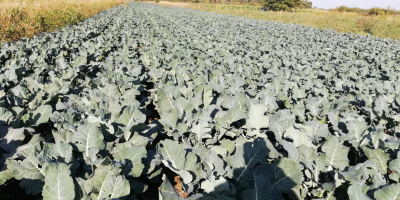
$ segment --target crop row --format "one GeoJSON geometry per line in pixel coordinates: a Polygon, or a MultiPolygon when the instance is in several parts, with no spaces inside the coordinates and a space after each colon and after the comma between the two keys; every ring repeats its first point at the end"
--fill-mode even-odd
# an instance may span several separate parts
{"type": "Polygon", "coordinates": [[[43,33],[36,37],[2,45],[0,51],[0,184],[18,181],[20,187],[29,195],[42,195],[44,199],[102,199],[106,198],[131,199],[271,199],[377,199],[382,200],[400,198],[399,116],[400,106],[400,45],[397,41],[336,32],[297,25],[285,24],[141,3],[130,3],[125,7],[119,6],[100,13],[75,26],[68,26],[54,33],[43,33]]]}

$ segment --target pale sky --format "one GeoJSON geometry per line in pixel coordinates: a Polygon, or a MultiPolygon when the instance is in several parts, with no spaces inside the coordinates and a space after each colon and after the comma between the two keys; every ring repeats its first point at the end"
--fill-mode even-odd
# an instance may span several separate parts
{"type": "Polygon", "coordinates": [[[315,6],[318,8],[322,8],[327,9],[339,7],[339,6],[344,5],[348,7],[355,7],[367,9],[374,7],[387,8],[389,5],[392,9],[399,10],[400,10],[400,0],[310,0],[312,3],[313,7],[315,6]]]}

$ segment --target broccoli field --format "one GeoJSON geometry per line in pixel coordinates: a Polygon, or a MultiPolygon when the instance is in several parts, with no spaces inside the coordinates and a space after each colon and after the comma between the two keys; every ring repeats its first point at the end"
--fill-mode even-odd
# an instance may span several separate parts
{"type": "Polygon", "coordinates": [[[43,33],[30,39],[0,45],[0,174],[0,198],[17,199],[16,193],[10,193],[10,187],[15,186],[25,195],[24,199],[64,200],[97,199],[145,199],[176,200],[181,199],[224,200],[339,199],[366,199],[389,200],[400,199],[400,42],[396,40],[349,34],[340,34],[332,30],[324,30],[298,25],[264,21],[179,8],[132,2],[125,6],[118,6],[100,13],[76,25],[68,26],[53,33],[43,33]]]}

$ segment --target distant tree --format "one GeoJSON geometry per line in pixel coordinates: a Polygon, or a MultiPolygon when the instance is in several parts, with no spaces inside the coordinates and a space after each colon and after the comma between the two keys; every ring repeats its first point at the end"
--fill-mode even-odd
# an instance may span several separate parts
{"type": "Polygon", "coordinates": [[[281,10],[285,11],[289,11],[294,8],[312,8],[312,3],[306,0],[265,0],[264,6],[265,6],[267,10],[279,11],[281,10]]]}
{"type": "Polygon", "coordinates": [[[305,8],[312,8],[312,2],[307,0],[303,0],[302,3],[303,4],[302,7],[305,8]]]}

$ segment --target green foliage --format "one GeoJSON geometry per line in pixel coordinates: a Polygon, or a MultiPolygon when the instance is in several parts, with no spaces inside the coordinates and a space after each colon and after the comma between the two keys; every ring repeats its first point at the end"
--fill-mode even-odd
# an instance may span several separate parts
{"type": "Polygon", "coordinates": [[[333,11],[344,12],[352,12],[363,13],[369,15],[376,15],[374,16],[381,15],[390,15],[399,14],[399,11],[396,11],[392,9],[389,7],[386,9],[376,7],[369,9],[363,9],[354,7],[352,8],[344,6],[341,6],[334,9],[333,10],[333,11]]]}
{"type": "Polygon", "coordinates": [[[102,199],[154,199],[158,196],[162,200],[178,199],[195,200],[242,200],[280,200],[286,195],[293,199],[332,199],[338,197],[353,199],[374,198],[380,200],[400,198],[399,175],[400,165],[400,89],[398,59],[399,41],[348,34],[340,34],[332,30],[323,30],[307,27],[176,8],[167,8],[153,4],[132,3],[103,12],[74,26],[68,26],[55,32],[42,34],[31,39],[5,44],[0,47],[0,159],[0,181],[5,189],[14,181],[26,194],[43,196],[43,200],[102,199]]]}
{"type": "Polygon", "coordinates": [[[386,14],[386,10],[385,9],[381,9],[381,8],[376,7],[374,8],[369,9],[368,14],[373,15],[384,15],[386,14]]]}
{"type": "Polygon", "coordinates": [[[312,2],[307,0],[303,0],[302,3],[302,8],[310,8],[311,10],[312,6],[312,2]]]}
{"type": "Polygon", "coordinates": [[[341,6],[337,8],[334,10],[341,12],[359,12],[363,9],[357,8],[352,8],[344,6],[341,6]]]}
{"type": "Polygon", "coordinates": [[[268,10],[279,11],[283,10],[284,11],[290,11],[291,9],[300,8],[312,8],[312,2],[310,2],[306,0],[265,0],[265,4],[264,5],[268,10]]]}

